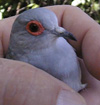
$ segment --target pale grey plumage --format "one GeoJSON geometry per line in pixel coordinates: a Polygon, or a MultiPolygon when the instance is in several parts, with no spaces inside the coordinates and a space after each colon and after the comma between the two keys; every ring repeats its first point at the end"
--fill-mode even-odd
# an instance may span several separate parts
{"type": "Polygon", "coordinates": [[[33,65],[49,73],[55,77],[63,81],[73,88],[74,90],[78,91],[84,88],[86,86],[83,84],[81,84],[81,72],[79,64],[75,53],[72,47],[63,37],[59,37],[59,35],[64,33],[63,32],[66,30],[58,26],[58,21],[55,14],[51,11],[47,9],[43,8],[38,8],[36,9],[31,9],[22,13],[22,14],[18,16],[18,17],[14,23],[11,34],[9,47],[8,50],[6,57],[6,58],[11,59],[23,61],[33,65]],[[34,36],[29,33],[26,29],[26,26],[29,21],[31,21],[32,20],[36,20],[40,22],[43,26],[45,29],[42,34],[38,36],[34,36]],[[60,34],[58,35],[56,34],[60,34]]]}

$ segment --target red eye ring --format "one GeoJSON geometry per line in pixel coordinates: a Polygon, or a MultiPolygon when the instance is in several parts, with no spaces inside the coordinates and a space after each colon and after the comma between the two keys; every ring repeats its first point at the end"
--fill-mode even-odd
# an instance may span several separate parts
{"type": "Polygon", "coordinates": [[[26,26],[26,30],[31,34],[37,36],[41,34],[42,32],[43,34],[44,28],[40,22],[36,21],[32,21],[28,22],[28,24],[26,26]]]}

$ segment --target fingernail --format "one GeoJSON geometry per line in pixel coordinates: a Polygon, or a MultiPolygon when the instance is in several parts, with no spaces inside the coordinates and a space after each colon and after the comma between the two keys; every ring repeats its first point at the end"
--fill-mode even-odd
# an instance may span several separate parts
{"type": "Polygon", "coordinates": [[[85,100],[81,97],[83,96],[81,96],[77,93],[73,91],[65,90],[61,90],[59,93],[57,100],[57,101],[56,105],[86,105],[85,100]]]}

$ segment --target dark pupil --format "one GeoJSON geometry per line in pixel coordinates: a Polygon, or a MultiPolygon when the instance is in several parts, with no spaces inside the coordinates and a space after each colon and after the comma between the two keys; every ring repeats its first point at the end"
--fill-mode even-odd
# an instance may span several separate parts
{"type": "Polygon", "coordinates": [[[31,23],[29,27],[30,31],[32,32],[36,32],[40,29],[39,28],[36,24],[32,23],[31,23]]]}

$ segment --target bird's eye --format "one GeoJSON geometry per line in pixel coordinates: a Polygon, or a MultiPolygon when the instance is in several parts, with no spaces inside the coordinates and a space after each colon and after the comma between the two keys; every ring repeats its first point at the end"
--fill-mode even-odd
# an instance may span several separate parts
{"type": "Polygon", "coordinates": [[[26,30],[31,34],[37,36],[41,34],[42,34],[42,33],[44,30],[44,28],[40,22],[36,21],[32,21],[28,22],[28,24],[26,26],[26,30]]]}

